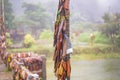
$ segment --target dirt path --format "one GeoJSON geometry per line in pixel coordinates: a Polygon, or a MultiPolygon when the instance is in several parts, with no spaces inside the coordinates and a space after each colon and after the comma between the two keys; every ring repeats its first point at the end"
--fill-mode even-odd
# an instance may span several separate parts
{"type": "Polygon", "coordinates": [[[0,58],[0,80],[12,80],[12,72],[8,72],[6,71],[6,67],[2,61],[1,60],[0,58]]]}

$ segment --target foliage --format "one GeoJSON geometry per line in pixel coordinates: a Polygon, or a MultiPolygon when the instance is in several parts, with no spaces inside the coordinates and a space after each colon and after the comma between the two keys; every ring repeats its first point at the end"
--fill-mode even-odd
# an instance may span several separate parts
{"type": "Polygon", "coordinates": [[[71,32],[73,32],[78,31],[79,33],[86,32],[94,31],[98,30],[98,27],[95,27],[98,25],[96,23],[88,22],[90,21],[82,22],[77,22],[75,19],[76,22],[71,24],[71,32]]]}
{"type": "MultiPolygon", "coordinates": [[[[14,17],[13,13],[12,4],[11,5],[10,0],[4,0],[4,5],[5,5],[4,9],[5,13],[5,25],[6,29],[12,29],[13,27],[13,21],[14,17]]],[[[1,4],[1,0],[0,0],[0,4],[1,4]]],[[[0,5],[0,7],[1,7],[1,6],[0,5]]]]}
{"type": "Polygon", "coordinates": [[[53,34],[51,30],[45,30],[40,34],[39,38],[41,39],[52,40],[53,38],[53,34]]]}
{"type": "Polygon", "coordinates": [[[115,44],[120,47],[120,34],[116,39],[116,43],[115,44]]]}
{"type": "Polygon", "coordinates": [[[29,26],[27,27],[30,27],[32,32],[32,35],[33,33],[35,37],[39,37],[38,36],[43,29],[46,29],[50,27],[50,22],[49,24],[50,21],[48,12],[46,11],[40,3],[36,4],[28,3],[23,3],[22,7],[24,8],[24,13],[25,13],[24,17],[25,21],[25,24],[29,26]]]}
{"type": "Polygon", "coordinates": [[[6,43],[7,47],[9,47],[13,44],[11,38],[10,39],[10,34],[8,33],[6,33],[6,43]]]}
{"type": "Polygon", "coordinates": [[[90,40],[90,33],[86,33],[88,32],[84,33],[81,33],[79,36],[79,41],[82,42],[89,42],[90,40]]]}
{"type": "Polygon", "coordinates": [[[14,20],[13,21],[14,29],[20,29],[24,27],[25,28],[24,24],[25,26],[26,22],[25,24],[25,18],[24,20],[23,16],[15,16],[14,20]]]}
{"type": "MultiPolygon", "coordinates": [[[[105,37],[107,36],[99,32],[94,32],[95,36],[95,38],[94,42],[97,43],[106,44],[110,43],[110,39],[107,37],[105,37]]],[[[86,32],[85,33],[81,33],[79,36],[79,41],[82,42],[90,42],[90,33],[86,32]]]]}
{"type": "Polygon", "coordinates": [[[98,43],[102,43],[103,44],[110,43],[110,42],[109,38],[105,36],[106,35],[99,33],[101,32],[97,32],[95,33],[96,37],[95,35],[95,41],[93,42],[98,43]]]}
{"type": "Polygon", "coordinates": [[[31,47],[34,43],[35,41],[33,37],[29,34],[26,34],[24,37],[24,46],[27,48],[31,47]]]}
{"type": "Polygon", "coordinates": [[[104,24],[100,27],[100,31],[109,38],[111,42],[113,45],[117,45],[118,47],[119,41],[120,37],[119,39],[120,33],[120,21],[119,23],[120,18],[120,14],[111,14],[107,13],[103,16],[104,22],[104,24]]]}

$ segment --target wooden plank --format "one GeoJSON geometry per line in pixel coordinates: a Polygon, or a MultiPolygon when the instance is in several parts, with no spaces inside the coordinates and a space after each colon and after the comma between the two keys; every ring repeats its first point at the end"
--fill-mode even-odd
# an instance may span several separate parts
{"type": "Polygon", "coordinates": [[[46,73],[46,57],[47,56],[43,55],[41,56],[43,61],[42,68],[42,72],[43,80],[46,80],[46,76],[47,78],[46,73]]]}

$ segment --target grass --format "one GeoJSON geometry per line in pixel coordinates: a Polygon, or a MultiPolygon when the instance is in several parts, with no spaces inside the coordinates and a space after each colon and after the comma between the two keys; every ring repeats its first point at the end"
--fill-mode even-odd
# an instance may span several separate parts
{"type": "Polygon", "coordinates": [[[108,45],[96,44],[93,46],[88,45],[86,46],[80,46],[74,47],[74,54],[92,54],[90,53],[94,54],[103,53],[105,54],[108,53],[112,53],[113,51],[112,52],[112,47],[108,45]]]}
{"type": "MultiPolygon", "coordinates": [[[[72,56],[73,61],[74,60],[76,59],[76,60],[78,59],[83,60],[87,59],[88,60],[100,59],[113,58],[120,58],[120,50],[116,51],[115,51],[111,48],[114,48],[110,45],[106,44],[99,44],[101,43],[97,44],[99,43],[95,44],[92,46],[91,45],[81,46],[77,45],[79,46],[74,46],[73,44],[74,48],[74,52],[72,56]]],[[[29,52],[31,51],[39,54],[43,54],[47,56],[47,58],[50,58],[50,60],[52,56],[53,57],[54,52],[54,48],[52,44],[51,45],[52,41],[50,40],[40,40],[35,42],[37,43],[35,44],[31,47],[29,48],[13,49],[9,49],[6,51],[14,53],[23,52],[29,52]]]]}
{"type": "Polygon", "coordinates": [[[105,54],[101,53],[97,54],[89,53],[91,54],[82,54],[76,55],[78,54],[74,55],[71,56],[72,60],[90,60],[103,59],[115,59],[119,58],[120,60],[120,53],[115,53],[105,54]]]}
{"type": "Polygon", "coordinates": [[[13,49],[7,49],[8,52],[25,52],[36,51],[38,48],[38,46],[33,46],[29,48],[25,48],[13,49]]]}
{"type": "MultiPolygon", "coordinates": [[[[93,32],[95,36],[94,43],[108,44],[110,44],[110,39],[109,39],[104,35],[99,32],[93,32]]],[[[90,42],[90,38],[91,32],[83,32],[85,33],[81,33],[78,37],[78,41],[83,42],[91,43],[90,42]]]]}
{"type": "MultiPolygon", "coordinates": [[[[111,58],[120,58],[120,51],[116,51],[116,53],[113,49],[112,51],[112,47],[110,45],[100,44],[95,44],[94,46],[90,46],[82,47],[78,46],[80,47],[74,47],[74,52],[72,56],[72,57],[76,59],[81,59],[79,60],[84,59],[90,59],[88,60],[96,59],[111,58]]],[[[6,51],[14,53],[23,52],[30,52],[31,51],[39,54],[43,54],[47,56],[49,58],[53,56],[54,50],[54,49],[51,44],[48,43],[48,45],[33,45],[32,47],[28,48],[14,49],[9,49],[6,51]]]]}

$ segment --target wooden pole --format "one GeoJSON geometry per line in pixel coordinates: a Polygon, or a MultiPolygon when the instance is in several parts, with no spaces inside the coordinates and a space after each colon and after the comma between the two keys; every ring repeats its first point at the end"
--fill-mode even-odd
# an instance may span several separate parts
{"type": "MultiPolygon", "coordinates": [[[[1,15],[2,15],[0,19],[0,21],[1,27],[0,25],[1,29],[1,46],[0,44],[1,48],[1,52],[0,50],[2,60],[3,58],[3,57],[6,51],[6,35],[4,21],[5,21],[4,16],[5,16],[4,13],[4,0],[2,0],[1,3],[1,15]]],[[[3,61],[4,61],[4,60],[3,59],[3,61]]]]}
{"type": "Polygon", "coordinates": [[[71,47],[71,43],[69,39],[70,34],[69,25],[70,10],[69,7],[70,0],[59,0],[58,10],[57,12],[57,16],[55,24],[54,37],[54,46],[55,48],[53,60],[54,60],[54,70],[56,75],[58,79],[59,80],[70,80],[71,67],[70,62],[70,54],[72,51],[71,47]]]}
{"type": "Polygon", "coordinates": [[[4,0],[2,0],[2,19],[4,23],[4,0]]]}
{"type": "Polygon", "coordinates": [[[4,24],[5,20],[4,16],[5,18],[4,7],[4,0],[2,0],[1,5],[2,5],[1,14],[2,14],[1,19],[2,21],[1,22],[2,26],[1,24],[1,29],[2,35],[6,36],[5,35],[5,25],[4,24]]]}

